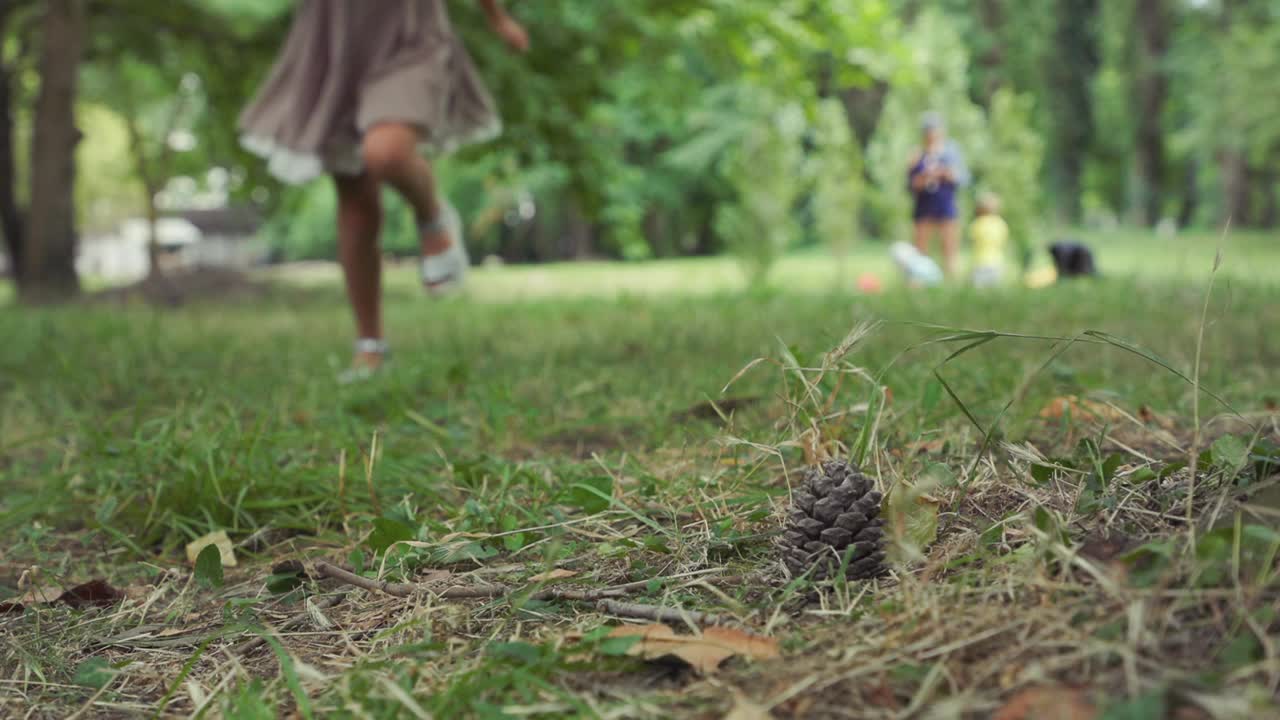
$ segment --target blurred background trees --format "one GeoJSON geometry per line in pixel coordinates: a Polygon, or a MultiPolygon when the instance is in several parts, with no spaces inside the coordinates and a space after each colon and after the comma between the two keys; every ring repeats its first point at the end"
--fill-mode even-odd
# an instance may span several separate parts
{"type": "MultiPolygon", "coordinates": [[[[1266,0],[518,0],[511,3],[535,39],[529,57],[512,57],[490,36],[473,2],[450,2],[451,11],[502,107],[506,131],[501,139],[438,163],[444,187],[467,219],[473,252],[519,262],[595,257],[633,260],[736,251],[757,278],[781,252],[808,245],[842,249],[859,238],[884,242],[904,238],[907,198],[903,174],[923,110],[943,111],[975,170],[975,188],[999,192],[1019,243],[1038,247],[1062,226],[1097,224],[1275,227],[1280,218],[1276,193],[1280,140],[1280,4],[1266,0]]],[[[264,230],[276,256],[286,259],[329,258],[334,254],[332,191],[326,182],[295,189],[275,184],[237,144],[234,121],[284,39],[293,0],[0,0],[0,219],[10,271],[28,298],[68,295],[77,289],[71,254],[78,234],[107,231],[126,218],[158,218],[180,208],[250,203],[269,218],[264,230]]],[[[413,254],[416,243],[406,211],[394,201],[384,246],[391,253],[413,254]]]]}

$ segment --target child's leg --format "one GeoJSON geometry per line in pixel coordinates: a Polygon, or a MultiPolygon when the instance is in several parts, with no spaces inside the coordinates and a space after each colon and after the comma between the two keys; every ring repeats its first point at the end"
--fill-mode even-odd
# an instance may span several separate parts
{"type": "MultiPolygon", "coordinates": [[[[382,219],[382,212],[378,183],[367,174],[357,176],[335,176],[338,201],[338,224],[339,256],[343,269],[348,297],[354,312],[359,338],[381,339],[383,335],[381,308],[381,261],[379,249],[379,236],[382,219]]],[[[357,361],[369,365],[374,365],[382,358],[358,356],[357,361]]]]}
{"type": "MultiPolygon", "coordinates": [[[[362,149],[363,160],[367,172],[379,182],[390,184],[403,196],[413,209],[420,225],[431,224],[442,216],[431,167],[417,151],[420,135],[412,126],[401,123],[381,123],[369,129],[365,134],[362,149]]],[[[452,242],[446,231],[437,226],[420,237],[423,255],[437,255],[448,250],[452,242]]]]}
{"type": "Polygon", "coordinates": [[[955,273],[960,239],[958,222],[954,220],[947,220],[938,224],[942,240],[943,252],[943,267],[946,275],[952,277],[955,273]]]}
{"type": "Polygon", "coordinates": [[[933,223],[925,219],[915,220],[914,227],[914,242],[915,246],[920,253],[924,255],[929,255],[930,238],[933,233],[933,223]]]}

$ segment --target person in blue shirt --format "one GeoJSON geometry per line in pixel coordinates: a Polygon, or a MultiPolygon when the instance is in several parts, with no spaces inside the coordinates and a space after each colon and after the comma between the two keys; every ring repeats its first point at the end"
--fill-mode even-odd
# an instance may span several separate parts
{"type": "Polygon", "coordinates": [[[922,120],[923,146],[913,157],[908,172],[909,188],[914,197],[913,217],[915,245],[921,253],[929,255],[932,236],[940,235],[942,240],[943,268],[948,277],[954,275],[959,245],[957,190],[969,183],[970,175],[959,147],[947,138],[941,117],[935,113],[927,113],[922,120]]]}

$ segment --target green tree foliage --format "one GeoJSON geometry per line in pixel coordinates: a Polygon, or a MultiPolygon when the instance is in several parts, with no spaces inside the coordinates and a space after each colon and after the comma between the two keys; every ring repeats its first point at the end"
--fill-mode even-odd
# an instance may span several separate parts
{"type": "MultiPolygon", "coordinates": [[[[715,220],[716,229],[743,262],[752,283],[761,283],[776,260],[798,236],[795,209],[802,189],[801,178],[804,158],[801,143],[805,127],[803,111],[798,105],[791,105],[763,115],[749,126],[723,159],[723,171],[736,196],[735,202],[720,204],[715,220]]],[[[774,104],[765,98],[759,98],[759,106],[769,107],[774,104]]]]}
{"type": "Polygon", "coordinates": [[[1045,142],[1033,126],[1033,97],[1003,88],[994,93],[988,115],[989,145],[977,169],[981,173],[980,187],[996,194],[1001,200],[1001,214],[1009,225],[1011,238],[1023,263],[1028,263],[1039,240],[1043,196],[1038,185],[1042,172],[1045,142]]]}
{"type": "Polygon", "coordinates": [[[844,108],[839,102],[829,99],[819,105],[814,125],[815,137],[815,152],[810,156],[809,163],[813,184],[813,211],[817,233],[835,256],[840,257],[847,253],[859,234],[859,214],[865,188],[861,148],[854,136],[844,108]]]}

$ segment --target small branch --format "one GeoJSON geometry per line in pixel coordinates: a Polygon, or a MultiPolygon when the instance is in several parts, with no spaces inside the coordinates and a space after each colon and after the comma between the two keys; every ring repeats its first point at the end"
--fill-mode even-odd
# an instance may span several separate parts
{"type": "MultiPolygon", "coordinates": [[[[232,655],[245,655],[266,643],[265,636],[259,635],[235,646],[231,650],[232,655]]],[[[305,625],[311,621],[311,615],[309,611],[306,610],[292,617],[279,627],[281,632],[288,631],[305,625]]],[[[346,593],[340,593],[327,596],[311,601],[314,607],[322,610],[331,608],[341,603],[346,598],[346,593]]]]}
{"type": "Polygon", "coordinates": [[[723,618],[714,614],[642,604],[621,602],[610,600],[602,600],[597,604],[597,608],[600,612],[620,617],[649,620],[656,622],[663,622],[686,623],[702,626],[723,624],[723,618]]]}
{"type": "Polygon", "coordinates": [[[353,586],[359,587],[374,592],[380,592],[397,597],[406,598],[411,596],[423,588],[417,585],[379,581],[366,578],[323,561],[319,561],[314,564],[315,571],[320,575],[332,578],[353,586]]]}
{"type": "MultiPolygon", "coordinates": [[[[485,585],[470,587],[454,587],[437,590],[426,584],[392,583],[366,578],[323,561],[314,564],[316,573],[372,592],[379,592],[396,597],[407,598],[419,593],[432,594],[444,599],[481,599],[505,597],[518,594],[520,590],[499,584],[485,585]]],[[[611,588],[579,590],[552,588],[536,591],[529,596],[530,600],[544,601],[553,600],[595,602],[603,599],[622,596],[645,587],[648,581],[611,588]]]]}

